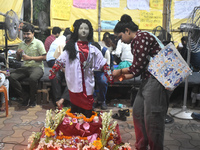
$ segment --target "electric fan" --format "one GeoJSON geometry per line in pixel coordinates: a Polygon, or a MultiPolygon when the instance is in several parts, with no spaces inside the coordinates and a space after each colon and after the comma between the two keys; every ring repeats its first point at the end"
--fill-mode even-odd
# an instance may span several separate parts
{"type": "Polygon", "coordinates": [[[165,29],[160,26],[158,26],[154,28],[152,32],[164,45],[168,45],[166,44],[170,43],[171,39],[171,34],[168,33],[165,29]]]}
{"type": "Polygon", "coordinates": [[[19,21],[18,18],[17,14],[11,9],[10,11],[9,11],[5,14],[0,12],[0,15],[3,15],[5,18],[3,27],[4,25],[5,35],[5,47],[4,51],[5,55],[5,60],[6,66],[8,69],[8,65],[7,61],[8,57],[7,58],[8,53],[7,55],[8,51],[8,47],[7,40],[12,41],[13,41],[17,38],[18,34],[19,21]]]}
{"type": "MultiPolygon", "coordinates": [[[[195,7],[190,15],[186,24],[183,24],[179,27],[181,27],[183,31],[185,31],[188,37],[188,44],[187,42],[188,53],[187,62],[190,66],[190,62],[191,52],[195,53],[200,52],[200,5],[199,7],[195,7]]],[[[178,118],[185,119],[194,119],[191,117],[192,111],[191,113],[188,109],[187,111],[187,105],[186,107],[187,102],[188,84],[188,79],[187,77],[185,81],[184,94],[184,99],[182,109],[171,109],[173,110],[169,113],[173,116],[174,116],[178,118]]]]}

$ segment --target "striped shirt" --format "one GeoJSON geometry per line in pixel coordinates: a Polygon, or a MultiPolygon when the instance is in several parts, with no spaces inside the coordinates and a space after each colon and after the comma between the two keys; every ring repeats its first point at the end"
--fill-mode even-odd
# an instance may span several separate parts
{"type": "Polygon", "coordinates": [[[45,46],[46,53],[47,51],[48,53],[51,43],[56,39],[55,36],[51,35],[47,37],[44,44],[45,46]]]}

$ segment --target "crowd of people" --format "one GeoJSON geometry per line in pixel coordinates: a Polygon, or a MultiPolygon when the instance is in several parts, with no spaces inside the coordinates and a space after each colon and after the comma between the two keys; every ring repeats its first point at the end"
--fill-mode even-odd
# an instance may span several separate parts
{"type": "MultiPolygon", "coordinates": [[[[20,43],[16,53],[16,60],[23,60],[23,66],[9,73],[5,71],[0,71],[0,77],[3,82],[0,86],[5,85],[8,89],[10,84],[17,94],[22,103],[22,106],[34,107],[36,104],[36,93],[39,79],[44,75],[44,66],[43,61],[46,61],[51,70],[50,71],[49,78],[51,81],[53,93],[53,103],[59,108],[63,108],[64,102],[68,101],[67,105],[71,107],[71,112],[83,113],[86,117],[91,117],[92,112],[95,108],[100,106],[102,110],[107,109],[106,101],[106,97],[108,85],[116,81],[130,79],[141,75],[142,81],[133,105],[133,119],[136,136],[135,148],[139,150],[147,150],[149,145],[151,150],[162,150],[163,148],[165,121],[164,121],[168,108],[170,94],[162,85],[162,84],[147,71],[148,60],[148,56],[154,56],[162,49],[154,36],[148,32],[141,32],[130,16],[125,14],[116,25],[114,29],[114,35],[107,32],[104,33],[102,41],[95,42],[93,38],[93,27],[89,20],[85,19],[77,19],[71,28],[66,28],[62,36],[60,36],[61,29],[58,27],[54,27],[50,36],[43,42],[34,37],[34,27],[29,24],[25,24],[22,29],[24,41],[20,43]],[[29,83],[29,90],[25,89],[19,82],[26,78],[29,83]],[[66,87],[62,92],[62,82],[66,82],[66,87]]],[[[2,105],[1,110],[5,110],[4,98],[1,97],[2,105]]],[[[185,56],[185,51],[183,55],[185,56]]]]}

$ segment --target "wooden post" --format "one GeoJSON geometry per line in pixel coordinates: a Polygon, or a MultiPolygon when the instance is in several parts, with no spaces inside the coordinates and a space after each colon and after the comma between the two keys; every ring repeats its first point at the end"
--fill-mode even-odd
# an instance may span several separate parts
{"type": "Polygon", "coordinates": [[[167,1],[169,0],[163,0],[163,23],[162,24],[164,25],[162,25],[165,30],[167,29],[167,1]]]}
{"type": "Polygon", "coordinates": [[[98,0],[98,41],[102,40],[101,39],[101,0],[98,0]]]}
{"type": "Polygon", "coordinates": [[[31,2],[31,25],[33,22],[33,0],[29,1],[31,2]]]}
{"type": "MultiPolygon", "coordinates": [[[[163,0],[163,27],[169,34],[170,32],[170,27],[169,29],[170,24],[171,14],[171,0],[163,0]]],[[[168,34],[165,35],[168,36],[168,34]]],[[[165,38],[168,39],[168,37],[165,38]]]]}

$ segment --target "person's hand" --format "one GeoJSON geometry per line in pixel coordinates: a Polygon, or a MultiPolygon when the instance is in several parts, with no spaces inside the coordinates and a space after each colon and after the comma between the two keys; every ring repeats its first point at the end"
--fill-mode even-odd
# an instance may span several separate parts
{"type": "Polygon", "coordinates": [[[4,73],[2,74],[6,75],[6,71],[0,70],[0,73],[4,73]]]}
{"type": "Polygon", "coordinates": [[[112,73],[113,77],[116,78],[120,76],[121,74],[121,69],[117,70],[113,70],[112,73]]]}
{"type": "Polygon", "coordinates": [[[22,57],[24,61],[31,60],[32,60],[30,56],[26,55],[23,55],[22,57]]]}
{"type": "Polygon", "coordinates": [[[17,55],[21,55],[23,52],[23,50],[22,49],[18,49],[16,53],[17,55]]]}

